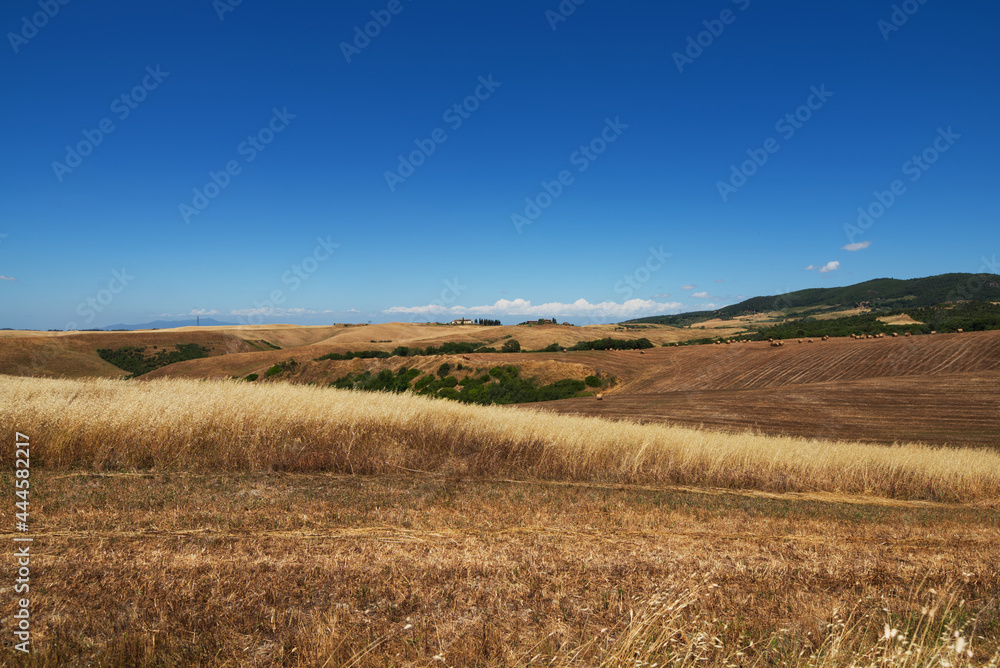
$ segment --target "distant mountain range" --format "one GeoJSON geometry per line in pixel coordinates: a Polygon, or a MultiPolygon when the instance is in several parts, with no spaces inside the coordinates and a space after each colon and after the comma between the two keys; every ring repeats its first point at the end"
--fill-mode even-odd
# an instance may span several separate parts
{"type": "Polygon", "coordinates": [[[796,316],[801,317],[826,311],[849,309],[861,306],[872,310],[929,307],[948,302],[969,301],[1000,302],[1000,275],[992,274],[951,273],[928,277],[903,280],[887,278],[876,279],[844,287],[807,289],[779,295],[756,297],[713,311],[697,311],[674,315],[652,316],[625,321],[630,324],[651,323],[680,327],[717,318],[727,319],[752,314],[796,309],[796,316]]]}
{"type": "Polygon", "coordinates": [[[100,328],[106,331],[119,330],[167,329],[172,328],[195,326],[236,326],[237,323],[222,322],[209,318],[204,318],[199,320],[185,320],[171,321],[161,320],[137,324],[118,324],[100,328]]]}

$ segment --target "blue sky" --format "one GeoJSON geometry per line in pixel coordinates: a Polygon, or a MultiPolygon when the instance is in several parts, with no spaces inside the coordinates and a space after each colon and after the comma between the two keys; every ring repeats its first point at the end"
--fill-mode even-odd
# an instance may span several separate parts
{"type": "Polygon", "coordinates": [[[1000,5],[964,0],[816,3],[746,0],[685,3],[580,1],[479,3],[421,0],[310,2],[179,0],[149,3],[67,0],[10,0],[0,10],[5,135],[0,208],[0,327],[83,328],[200,314],[231,322],[323,323],[494,317],[508,322],[554,316],[580,324],[716,307],[756,295],[848,284],[879,277],[909,278],[954,271],[997,271],[1000,40],[1000,5]]]}

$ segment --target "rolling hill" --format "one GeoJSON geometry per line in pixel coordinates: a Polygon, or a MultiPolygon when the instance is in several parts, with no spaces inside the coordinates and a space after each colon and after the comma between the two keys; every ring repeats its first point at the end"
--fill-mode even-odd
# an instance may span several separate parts
{"type": "Polygon", "coordinates": [[[625,324],[658,324],[681,327],[714,319],[727,319],[769,312],[793,312],[798,317],[836,310],[856,308],[860,306],[873,310],[883,310],[902,307],[913,308],[936,306],[944,303],[971,300],[993,302],[1000,301],[1000,275],[989,274],[950,273],[934,276],[905,280],[882,278],[842,287],[806,289],[779,295],[753,297],[742,302],[712,311],[691,312],[673,315],[652,316],[625,321],[625,324]]]}

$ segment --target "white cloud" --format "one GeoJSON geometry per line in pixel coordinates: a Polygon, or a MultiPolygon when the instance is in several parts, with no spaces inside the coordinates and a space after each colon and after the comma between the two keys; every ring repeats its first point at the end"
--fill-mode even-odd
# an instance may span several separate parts
{"type": "Polygon", "coordinates": [[[725,281],[725,279],[719,278],[714,280],[715,283],[724,283],[725,281]]]}
{"type": "Polygon", "coordinates": [[[215,315],[219,314],[219,311],[214,309],[210,310],[202,309],[192,309],[188,315],[194,315],[198,316],[203,315],[215,315]]]}
{"type": "Polygon", "coordinates": [[[535,305],[528,300],[520,299],[511,300],[501,299],[490,305],[468,307],[458,306],[447,307],[437,304],[410,307],[396,306],[382,311],[389,314],[432,315],[460,316],[465,315],[515,316],[536,316],[543,317],[560,316],[627,317],[659,313],[684,307],[681,302],[658,302],[654,300],[631,299],[622,303],[604,302],[593,304],[582,298],[571,303],[551,302],[535,305]]]}
{"type": "Polygon", "coordinates": [[[0,275],[0,280],[12,281],[16,281],[17,279],[13,277],[9,277],[4,275],[0,275]]]}
{"type": "Polygon", "coordinates": [[[704,291],[700,291],[702,292],[693,293],[691,296],[695,298],[704,299],[712,298],[711,297],[711,296],[708,292],[704,291]]]}
{"type": "Polygon", "coordinates": [[[686,290],[692,290],[698,287],[694,284],[686,284],[681,286],[681,289],[686,290]]]}
{"type": "Polygon", "coordinates": [[[872,241],[864,241],[862,242],[851,243],[842,247],[843,250],[852,251],[856,251],[865,249],[869,247],[872,241]]]}
{"type": "Polygon", "coordinates": [[[807,271],[818,270],[819,273],[826,273],[838,270],[840,267],[840,261],[831,261],[826,264],[822,266],[818,267],[814,265],[810,265],[804,268],[807,271]]]}
{"type": "Polygon", "coordinates": [[[662,293],[660,294],[656,294],[652,295],[653,300],[654,299],[658,299],[663,298],[661,299],[669,298],[671,294],[667,293],[662,293]]]}

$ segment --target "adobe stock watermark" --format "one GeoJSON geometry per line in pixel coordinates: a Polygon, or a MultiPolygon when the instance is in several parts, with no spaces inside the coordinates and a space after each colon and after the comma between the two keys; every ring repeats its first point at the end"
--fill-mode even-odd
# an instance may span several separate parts
{"type": "Polygon", "coordinates": [[[221,23],[225,20],[226,14],[235,11],[236,7],[240,6],[243,2],[243,0],[213,0],[212,5],[221,23]]]}
{"type": "Polygon", "coordinates": [[[891,5],[892,11],[889,16],[889,20],[883,19],[879,19],[876,24],[883,37],[884,41],[888,41],[891,34],[899,30],[902,26],[906,24],[910,17],[917,13],[921,6],[926,4],[927,0],[905,0],[901,3],[891,5]]]}
{"type": "Polygon", "coordinates": [[[982,263],[978,269],[978,273],[970,277],[966,282],[966,284],[957,288],[950,293],[947,300],[954,302],[966,300],[971,300],[989,283],[992,287],[996,287],[996,282],[987,279],[986,274],[1000,274],[1000,265],[995,254],[991,258],[987,258],[983,255],[980,259],[982,263]]]}
{"type": "MultiPolygon", "coordinates": [[[[576,178],[570,169],[564,169],[559,171],[551,181],[541,180],[540,189],[534,196],[526,197],[524,211],[511,213],[510,219],[518,233],[522,233],[524,226],[533,224],[551,204],[564,193],[565,189],[574,183],[576,178]]],[[[615,142],[630,125],[621,122],[618,115],[613,120],[606,116],[604,126],[590,142],[581,145],[569,155],[568,160],[577,173],[583,173],[606,151],[609,145],[615,142]]]]}
{"type": "Polygon", "coordinates": [[[570,16],[574,14],[577,8],[585,3],[587,0],[561,0],[556,10],[545,10],[544,17],[548,22],[552,31],[555,31],[560,23],[565,22],[570,16]]]}
{"type": "MultiPolygon", "coordinates": [[[[15,468],[14,473],[15,485],[16,531],[23,533],[29,532],[30,482],[30,437],[18,431],[13,445],[15,450],[15,468]]],[[[14,537],[14,555],[17,560],[17,577],[13,589],[16,594],[25,595],[30,594],[31,557],[30,548],[34,538],[23,535],[14,537]]],[[[17,602],[17,611],[13,614],[15,630],[14,635],[18,642],[13,645],[16,650],[23,653],[30,653],[31,635],[30,598],[19,598],[17,602]]]]}
{"type": "MultiPolygon", "coordinates": [[[[461,285],[458,276],[451,280],[443,280],[444,288],[440,291],[439,298],[432,301],[428,305],[415,307],[396,306],[385,309],[382,313],[391,314],[403,314],[409,317],[411,322],[418,322],[429,324],[437,322],[434,318],[442,314],[447,316],[458,315],[450,310],[461,294],[467,290],[467,286],[461,285]]],[[[466,315],[470,314],[466,308],[466,315]]]]}
{"type": "Polygon", "coordinates": [[[21,47],[26,44],[60,12],[62,7],[68,4],[71,0],[38,0],[37,4],[40,9],[29,17],[24,15],[21,20],[21,26],[18,32],[8,32],[7,36],[15,54],[19,53],[21,47]]]}
{"type": "MultiPolygon", "coordinates": [[[[112,278],[108,280],[104,288],[98,290],[96,294],[87,298],[79,303],[76,308],[76,313],[83,318],[86,325],[92,323],[98,313],[102,313],[114,300],[117,295],[121,293],[136,279],[135,275],[130,275],[124,266],[120,272],[116,270],[111,271],[112,278]]],[[[76,322],[70,322],[66,324],[65,330],[75,330],[80,328],[76,322]]]]}
{"type": "Polygon", "coordinates": [[[359,25],[355,25],[353,39],[350,43],[342,41],[339,46],[348,64],[352,63],[352,58],[360,53],[371,44],[371,41],[380,35],[383,29],[387,28],[395,16],[399,15],[405,9],[405,5],[399,0],[390,0],[384,9],[370,11],[372,20],[364,24],[363,28],[359,25]]]}
{"type": "Polygon", "coordinates": [[[287,128],[291,120],[295,119],[298,115],[289,113],[286,107],[278,108],[274,106],[270,120],[257,131],[247,136],[235,149],[237,154],[243,157],[243,163],[234,158],[226,162],[222,169],[217,172],[210,170],[208,174],[208,180],[203,186],[192,188],[193,196],[189,204],[185,201],[178,205],[179,212],[185,224],[189,224],[193,216],[200,215],[221,192],[231,184],[232,178],[242,173],[243,165],[253,162],[279,134],[287,128]]]}
{"type": "MultiPolygon", "coordinates": [[[[466,291],[468,287],[460,284],[458,276],[451,280],[443,279],[443,286],[438,299],[431,301],[430,306],[440,307],[435,313],[448,313],[451,307],[458,299],[462,293],[466,291]]],[[[428,324],[432,323],[430,311],[423,311],[421,314],[422,321],[428,324]]]]}
{"type": "MultiPolygon", "coordinates": [[[[901,179],[895,179],[889,184],[887,190],[873,190],[873,200],[866,206],[858,207],[855,224],[845,223],[843,229],[848,239],[852,244],[894,205],[898,198],[907,192],[907,184],[901,179]]],[[[949,150],[961,136],[952,130],[952,125],[946,129],[939,127],[935,138],[926,148],[903,163],[901,167],[902,174],[909,177],[909,182],[914,183],[940,159],[941,155],[949,150]]]]}
{"type": "MultiPolygon", "coordinates": [[[[384,171],[384,178],[391,193],[395,192],[398,185],[402,184],[416,172],[439,147],[450,138],[443,127],[437,127],[429,133],[427,138],[414,140],[415,148],[406,155],[397,155],[398,163],[394,171],[384,171]]],[[[489,99],[503,83],[494,80],[492,73],[486,77],[479,76],[477,85],[471,95],[445,109],[442,115],[442,119],[452,131],[457,131],[485,101],[489,99]]]]}
{"type": "MultiPolygon", "coordinates": [[[[83,139],[72,145],[66,145],[64,162],[54,161],[50,165],[58,181],[62,182],[65,175],[71,173],[83,163],[83,159],[90,155],[116,128],[114,121],[108,116],[98,122],[94,128],[82,130],[83,139]]],[[[157,88],[170,73],[161,71],[159,64],[154,67],[147,66],[143,77],[133,88],[115,98],[110,104],[110,110],[120,122],[126,120],[139,105],[147,99],[148,94],[157,88]]]]}
{"type": "MultiPolygon", "coordinates": [[[[720,180],[716,182],[716,188],[723,202],[745,185],[752,176],[758,172],[759,168],[766,164],[771,156],[780,150],[781,144],[773,137],[768,137],[759,148],[745,150],[748,158],[738,166],[734,163],[730,167],[731,172],[728,181],[720,180]]],[[[834,93],[826,90],[825,84],[821,84],[818,89],[815,85],[810,87],[810,94],[802,105],[779,118],[774,124],[774,128],[786,141],[792,138],[813,116],[814,112],[820,110],[834,93]]]]}
{"type": "MultiPolygon", "coordinates": [[[[295,263],[281,275],[281,283],[288,287],[288,293],[294,293],[319,270],[320,266],[332,257],[336,249],[340,248],[340,244],[333,242],[331,236],[327,234],[326,238],[316,237],[316,244],[311,252],[295,263]]],[[[238,315],[239,325],[262,325],[264,316],[272,316],[279,313],[279,308],[287,299],[286,291],[280,288],[274,288],[265,300],[253,300],[253,308],[240,311],[234,311],[233,315],[238,315]]]]}
{"type": "MultiPolygon", "coordinates": [[[[686,46],[683,52],[676,51],[672,53],[672,58],[679,73],[683,73],[686,66],[690,65],[703,54],[705,49],[709,48],[723,33],[727,26],[734,23],[738,14],[729,8],[721,10],[718,18],[702,21],[705,30],[699,32],[694,36],[687,36],[686,46]]],[[[741,12],[750,7],[750,0],[731,0],[741,12]]]]}
{"type": "Polygon", "coordinates": [[[659,248],[649,247],[649,253],[644,263],[638,266],[630,273],[623,276],[622,280],[615,283],[614,288],[615,292],[624,296],[626,300],[632,298],[641,287],[651,279],[652,275],[661,269],[673,253],[664,253],[662,243],[659,248]]]}

